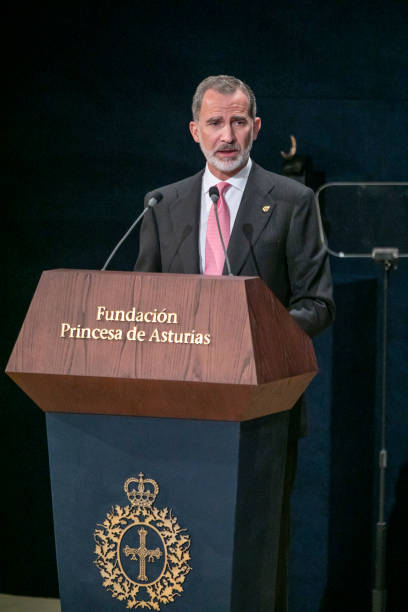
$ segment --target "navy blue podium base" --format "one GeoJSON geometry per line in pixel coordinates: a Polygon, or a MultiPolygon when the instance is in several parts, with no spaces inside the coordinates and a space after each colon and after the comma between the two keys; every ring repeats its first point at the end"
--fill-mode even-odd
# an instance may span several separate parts
{"type": "MultiPolygon", "coordinates": [[[[168,508],[191,541],[189,567],[180,593],[172,593],[174,601],[154,608],[148,606],[150,594],[142,587],[138,595],[140,605],[129,607],[182,612],[268,612],[273,609],[289,412],[283,412],[246,422],[230,422],[96,415],[50,413],[46,415],[50,463],[57,556],[62,612],[113,612],[127,609],[128,599],[112,597],[112,586],[97,566],[95,530],[103,530],[108,513],[119,516],[125,506],[131,507],[123,485],[131,477],[155,480],[160,488],[153,506],[159,509],[168,508]]],[[[172,552],[157,552],[161,540],[153,531],[143,536],[133,528],[133,545],[139,546],[143,537],[148,551],[157,555],[144,555],[145,580],[150,583],[156,579],[172,552]]],[[[143,572],[140,555],[124,557],[122,545],[121,567],[129,578],[137,582],[143,572]]],[[[123,583],[119,576],[113,588],[123,583]]],[[[126,534],[132,535],[132,527],[126,534]]]]}

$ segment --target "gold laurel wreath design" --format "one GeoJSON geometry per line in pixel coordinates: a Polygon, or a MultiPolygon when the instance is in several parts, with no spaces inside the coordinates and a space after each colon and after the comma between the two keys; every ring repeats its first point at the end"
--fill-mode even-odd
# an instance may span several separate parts
{"type": "Polygon", "coordinates": [[[144,608],[151,610],[160,610],[160,604],[167,604],[174,601],[175,596],[180,596],[183,591],[183,585],[186,575],[192,570],[188,563],[190,559],[190,537],[179,525],[176,518],[168,508],[158,509],[154,507],[147,509],[136,508],[129,506],[121,507],[117,504],[107,516],[100,529],[95,529],[94,538],[96,543],[95,552],[97,558],[94,562],[98,567],[103,579],[103,586],[112,593],[112,597],[122,601],[127,600],[127,609],[144,608]],[[167,550],[167,564],[160,579],[151,585],[141,586],[129,580],[126,575],[122,572],[117,559],[117,550],[123,530],[131,524],[137,525],[142,523],[147,524],[152,523],[160,533],[165,543],[167,550]],[[150,597],[149,601],[136,599],[141,588],[146,590],[150,597]],[[141,515],[143,520],[138,520],[141,515]]]}

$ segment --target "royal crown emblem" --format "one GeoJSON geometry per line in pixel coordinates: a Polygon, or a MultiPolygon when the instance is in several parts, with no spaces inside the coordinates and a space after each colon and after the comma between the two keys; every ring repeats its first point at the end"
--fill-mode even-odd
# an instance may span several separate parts
{"type": "Polygon", "coordinates": [[[97,558],[95,562],[103,579],[103,585],[116,599],[127,603],[127,609],[143,608],[153,610],[160,610],[160,605],[174,602],[176,596],[182,596],[184,580],[191,569],[188,563],[190,559],[190,536],[179,526],[177,517],[173,516],[172,510],[167,508],[159,509],[153,505],[159,492],[158,483],[140,473],[138,477],[129,477],[123,485],[130,504],[123,507],[116,505],[107,515],[103,523],[95,528],[94,537],[96,543],[95,552],[97,558]]]}

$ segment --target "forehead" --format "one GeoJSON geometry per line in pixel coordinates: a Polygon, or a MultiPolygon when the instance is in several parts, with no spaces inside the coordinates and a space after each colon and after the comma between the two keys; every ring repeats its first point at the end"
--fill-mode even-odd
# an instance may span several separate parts
{"type": "Polygon", "coordinates": [[[205,93],[203,97],[199,118],[207,118],[211,116],[222,116],[231,114],[234,115],[236,114],[249,116],[249,102],[248,98],[244,92],[238,89],[233,94],[223,94],[218,92],[213,89],[208,89],[205,93]]]}

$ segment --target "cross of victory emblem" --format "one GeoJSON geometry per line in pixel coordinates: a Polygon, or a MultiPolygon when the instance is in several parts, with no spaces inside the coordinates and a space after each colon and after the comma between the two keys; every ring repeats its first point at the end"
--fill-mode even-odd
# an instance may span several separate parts
{"type": "Polygon", "coordinates": [[[123,486],[130,503],[123,507],[116,505],[107,515],[103,523],[97,526],[94,533],[96,558],[95,562],[103,579],[103,585],[114,598],[127,603],[127,608],[141,607],[153,610],[160,610],[160,606],[174,601],[176,596],[182,596],[183,590],[182,586],[191,568],[188,563],[190,559],[190,536],[178,525],[178,520],[168,508],[158,509],[153,505],[159,492],[158,483],[140,473],[138,477],[128,478],[123,486]],[[172,555],[167,553],[171,542],[172,555]]]}
{"type": "Polygon", "coordinates": [[[138,580],[143,581],[147,581],[146,570],[146,560],[151,562],[161,557],[162,553],[159,548],[153,550],[149,550],[146,546],[146,536],[148,532],[145,528],[138,529],[138,532],[140,539],[139,548],[131,548],[127,545],[125,546],[124,551],[125,555],[128,556],[130,555],[131,559],[135,561],[138,557],[140,564],[140,568],[138,578],[138,580]]]}

